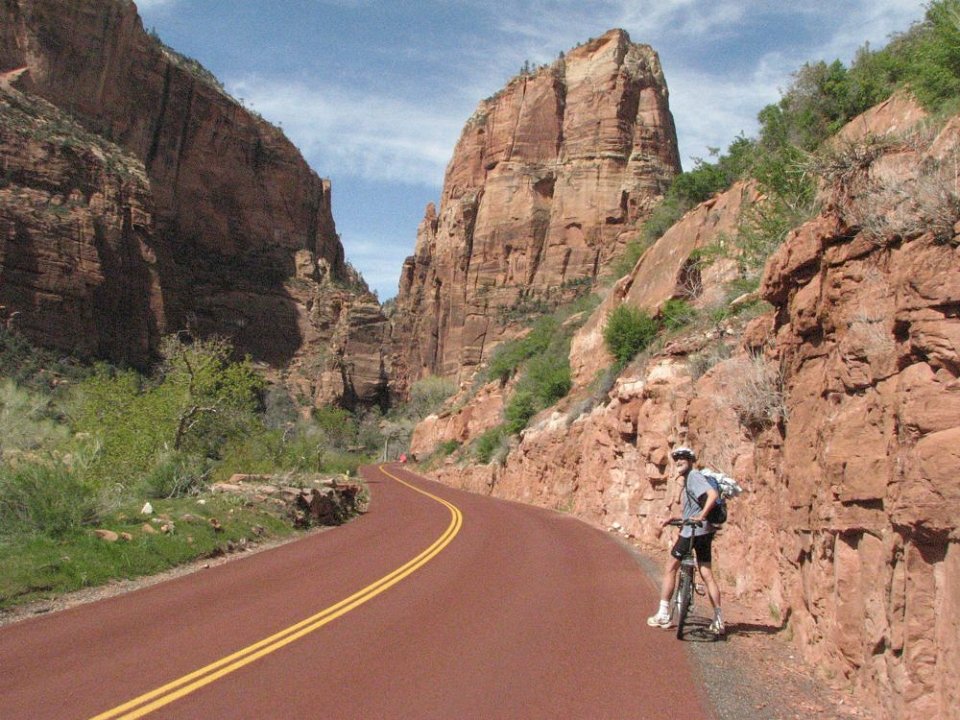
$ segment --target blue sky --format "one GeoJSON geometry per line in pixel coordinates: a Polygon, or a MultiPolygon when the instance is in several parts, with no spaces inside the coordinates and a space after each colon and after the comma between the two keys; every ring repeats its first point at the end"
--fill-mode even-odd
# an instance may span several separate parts
{"type": "Polygon", "coordinates": [[[757,112],[790,83],[790,74],[808,61],[840,59],[848,64],[864,41],[876,47],[923,16],[925,0],[809,0],[801,3],[761,0],[399,0],[135,0],[146,28],[155,30],[166,44],[200,61],[222,81],[229,92],[285,131],[319,175],[333,179],[333,214],[348,257],[383,301],[395,295],[403,259],[413,252],[417,228],[427,202],[439,200],[444,170],[464,124],[480,100],[497,92],[526,62],[547,63],[572,47],[617,26],[628,30],[633,41],[649,44],[659,52],[667,81],[685,170],[712,147],[725,148],[738,133],[755,134],[757,112]]]}

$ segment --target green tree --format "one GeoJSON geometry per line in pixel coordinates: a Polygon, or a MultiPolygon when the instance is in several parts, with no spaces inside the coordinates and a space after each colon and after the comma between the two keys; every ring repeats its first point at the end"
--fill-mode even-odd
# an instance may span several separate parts
{"type": "Polygon", "coordinates": [[[231,362],[232,347],[227,340],[220,338],[196,340],[188,344],[183,342],[176,336],[169,336],[161,345],[163,382],[159,389],[171,395],[169,406],[174,409],[176,420],[172,446],[174,450],[191,450],[209,456],[215,455],[218,449],[229,437],[243,432],[256,422],[254,414],[259,405],[259,394],[263,387],[263,381],[255,372],[249,360],[241,362],[231,362]]]}
{"type": "Polygon", "coordinates": [[[230,344],[218,339],[197,341],[189,345],[169,337],[161,345],[163,360],[156,378],[149,380],[132,371],[119,371],[104,365],[99,366],[93,376],[78,384],[67,408],[70,420],[79,437],[94,442],[98,450],[94,470],[104,481],[126,484],[148,472],[165,451],[182,452],[202,457],[216,458],[229,439],[263,428],[256,413],[263,384],[248,361],[232,362],[230,344]]]}
{"type": "Polygon", "coordinates": [[[603,334],[605,344],[608,350],[616,359],[619,365],[624,366],[639,352],[648,346],[655,337],[658,331],[657,323],[644,311],[622,303],[610,313],[603,334]]]}
{"type": "Polygon", "coordinates": [[[920,101],[927,107],[935,108],[945,101],[960,96],[960,0],[940,0],[929,5],[916,41],[909,56],[910,84],[920,101]]]}

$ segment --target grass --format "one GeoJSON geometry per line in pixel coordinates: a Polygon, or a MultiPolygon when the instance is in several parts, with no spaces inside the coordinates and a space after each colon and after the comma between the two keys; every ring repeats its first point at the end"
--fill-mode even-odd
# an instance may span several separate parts
{"type": "Polygon", "coordinates": [[[281,483],[300,486],[296,473],[353,474],[371,450],[382,446],[377,415],[358,417],[344,411],[321,409],[313,420],[299,419],[295,409],[258,392],[265,386],[248,361],[232,362],[226,344],[201,341],[168,349],[163,366],[151,377],[102,365],[92,369],[65,362],[8,333],[0,332],[0,509],[0,609],[106,582],[152,574],[191,560],[219,554],[247,541],[291,535],[299,521],[287,506],[262,506],[207,491],[210,482],[228,479],[233,472],[283,476],[281,483]],[[148,498],[173,531],[151,533],[143,527],[159,528],[139,511],[148,498]],[[94,536],[97,529],[112,530],[125,538],[111,544],[94,536]]]}
{"type": "Polygon", "coordinates": [[[23,534],[0,537],[0,564],[5,570],[0,576],[0,610],[119,579],[130,579],[154,574],[193,560],[220,555],[245,542],[288,537],[297,532],[289,522],[278,514],[245,505],[239,498],[219,494],[205,498],[205,504],[199,504],[196,497],[153,501],[156,518],[168,518],[175,528],[172,533],[162,533],[158,525],[139,513],[140,507],[127,507],[101,520],[97,527],[131,535],[133,539],[107,542],[94,535],[92,529],[75,529],[60,537],[37,534],[23,534]],[[213,517],[219,521],[221,529],[216,531],[210,521],[213,517]],[[143,528],[145,524],[157,529],[154,534],[147,533],[143,528]]]}

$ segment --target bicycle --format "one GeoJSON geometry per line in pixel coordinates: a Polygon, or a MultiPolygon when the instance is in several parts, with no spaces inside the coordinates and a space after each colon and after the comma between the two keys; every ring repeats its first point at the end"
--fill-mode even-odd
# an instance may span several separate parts
{"type": "MultiPolygon", "coordinates": [[[[671,605],[676,616],[677,624],[676,638],[682,640],[684,624],[693,606],[694,594],[704,594],[695,583],[695,572],[698,568],[691,543],[681,559],[677,582],[671,605]]],[[[671,520],[667,524],[676,527],[682,528],[686,526],[698,527],[701,523],[690,520],[671,520]]]]}

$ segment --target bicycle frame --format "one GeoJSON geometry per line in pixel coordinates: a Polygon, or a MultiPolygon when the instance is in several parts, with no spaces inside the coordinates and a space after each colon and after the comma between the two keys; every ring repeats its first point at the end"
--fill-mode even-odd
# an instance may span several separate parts
{"type": "MultiPolygon", "coordinates": [[[[676,639],[682,639],[684,626],[688,615],[693,607],[693,599],[697,589],[695,577],[699,569],[691,541],[691,543],[680,561],[671,607],[677,623],[676,639]]],[[[688,521],[671,521],[671,525],[682,528],[686,525],[697,525],[688,521]]]]}

